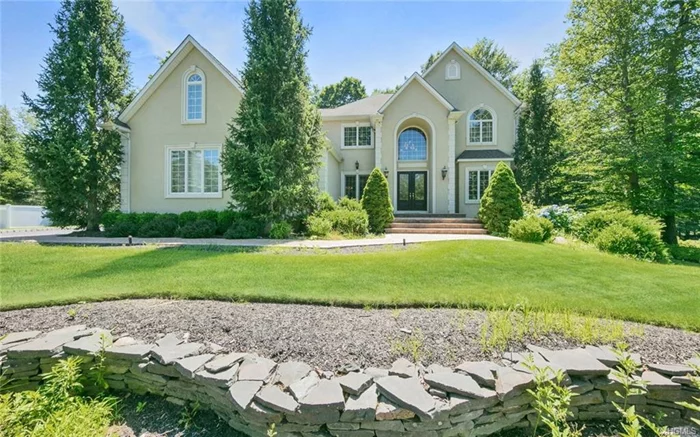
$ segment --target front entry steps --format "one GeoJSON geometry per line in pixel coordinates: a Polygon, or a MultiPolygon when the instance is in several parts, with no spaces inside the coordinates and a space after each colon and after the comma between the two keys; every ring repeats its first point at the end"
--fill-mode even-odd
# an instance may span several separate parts
{"type": "Polygon", "coordinates": [[[392,224],[386,229],[386,233],[399,234],[463,234],[483,235],[488,233],[477,219],[466,218],[462,215],[456,214],[435,215],[421,214],[397,214],[392,224]]]}

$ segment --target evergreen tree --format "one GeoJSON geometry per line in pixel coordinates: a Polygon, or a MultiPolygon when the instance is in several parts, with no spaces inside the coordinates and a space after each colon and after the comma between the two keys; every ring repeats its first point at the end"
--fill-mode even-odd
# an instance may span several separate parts
{"type": "Polygon", "coordinates": [[[503,162],[499,162],[491,177],[488,185],[481,198],[478,215],[480,219],[489,233],[497,235],[507,235],[510,222],[522,218],[524,213],[520,187],[517,185],[514,174],[508,165],[503,162]]]}
{"type": "Polygon", "coordinates": [[[340,82],[326,86],[319,92],[317,104],[319,108],[333,108],[347,104],[367,97],[366,88],[359,79],[352,77],[345,77],[340,82]]]}
{"type": "Polygon", "coordinates": [[[109,0],[63,0],[52,29],[55,37],[53,45],[44,60],[45,66],[37,81],[40,94],[34,99],[24,95],[25,102],[38,121],[38,126],[29,133],[27,139],[27,156],[37,182],[43,190],[49,218],[57,225],[81,225],[90,230],[98,229],[102,213],[117,206],[119,198],[119,170],[122,154],[119,134],[98,128],[100,123],[115,118],[127,102],[126,94],[130,84],[128,65],[128,54],[123,44],[125,29],[123,18],[109,0]]]}
{"type": "Polygon", "coordinates": [[[388,182],[384,175],[379,168],[375,168],[371,173],[368,179],[362,194],[361,203],[364,210],[367,211],[370,231],[377,234],[383,234],[386,227],[394,220],[393,208],[390,197],[388,182]]]}
{"type": "Polygon", "coordinates": [[[22,142],[22,138],[7,107],[3,104],[0,108],[0,203],[21,204],[32,203],[32,198],[34,194],[34,184],[30,174],[22,142]]]}
{"type": "Polygon", "coordinates": [[[222,157],[223,172],[234,203],[259,219],[268,223],[294,215],[307,213],[313,206],[316,193],[316,172],[324,144],[319,111],[310,102],[310,79],[307,72],[305,46],[311,30],[301,22],[300,13],[295,0],[251,0],[246,10],[247,17],[244,23],[244,34],[247,45],[248,58],[242,72],[242,79],[246,93],[230,126],[222,157]]]}
{"type": "Polygon", "coordinates": [[[524,107],[521,112],[518,128],[514,155],[517,181],[523,191],[525,197],[538,205],[552,203],[554,196],[552,184],[560,157],[556,145],[558,130],[554,115],[553,94],[547,85],[545,76],[540,63],[536,61],[530,69],[528,79],[524,91],[524,107]]]}

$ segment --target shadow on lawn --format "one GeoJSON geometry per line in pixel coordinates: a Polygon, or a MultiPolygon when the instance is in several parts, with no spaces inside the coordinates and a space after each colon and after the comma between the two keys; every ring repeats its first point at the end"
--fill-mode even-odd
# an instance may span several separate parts
{"type": "Polygon", "coordinates": [[[88,279],[94,279],[127,274],[137,274],[154,271],[161,268],[168,268],[184,262],[203,260],[229,254],[244,254],[261,252],[266,249],[262,247],[218,246],[183,246],[181,247],[159,247],[155,249],[141,250],[134,248],[134,254],[114,260],[99,268],[76,275],[77,278],[88,279]]]}

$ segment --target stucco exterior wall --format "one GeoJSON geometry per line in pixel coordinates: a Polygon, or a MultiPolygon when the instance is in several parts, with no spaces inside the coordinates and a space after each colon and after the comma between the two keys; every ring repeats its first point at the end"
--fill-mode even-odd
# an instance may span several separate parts
{"type": "Polygon", "coordinates": [[[444,213],[448,212],[447,191],[447,180],[441,180],[440,171],[443,166],[447,165],[448,129],[447,121],[448,109],[442,104],[420,84],[414,81],[385,109],[382,125],[382,169],[386,167],[389,171],[389,183],[394,207],[397,208],[397,170],[428,170],[428,212],[437,213],[444,213]],[[397,140],[401,130],[412,125],[420,125],[422,120],[432,127],[428,133],[428,159],[427,166],[421,167],[409,167],[403,166],[397,169],[397,140]]]}
{"type": "MultiPolygon", "coordinates": [[[[479,201],[467,201],[466,197],[467,183],[467,169],[472,170],[489,170],[493,171],[498,163],[497,161],[473,161],[469,162],[459,162],[457,166],[456,176],[457,180],[457,206],[459,214],[464,214],[469,218],[473,218],[477,217],[479,206],[479,201]]],[[[506,163],[511,165],[511,161],[506,163]]]]}
{"type": "Polygon", "coordinates": [[[132,212],[180,212],[188,210],[225,209],[230,199],[228,193],[224,191],[220,198],[166,198],[166,146],[179,146],[191,144],[223,144],[227,133],[227,125],[235,114],[242,96],[226,77],[197,50],[192,49],[129,121],[131,130],[130,159],[130,204],[132,212]],[[182,124],[182,112],[183,74],[193,65],[202,70],[206,77],[205,98],[206,124],[182,124]]]}
{"type": "Polygon", "coordinates": [[[516,105],[482,75],[452,49],[429,73],[424,79],[432,86],[456,108],[467,112],[456,124],[456,156],[468,148],[472,150],[483,149],[498,149],[512,155],[515,141],[515,115],[516,105]],[[487,146],[475,145],[467,145],[467,135],[468,117],[473,110],[478,108],[482,103],[496,112],[496,144],[487,146]],[[445,80],[445,68],[453,59],[460,64],[461,78],[457,80],[445,80]]]}

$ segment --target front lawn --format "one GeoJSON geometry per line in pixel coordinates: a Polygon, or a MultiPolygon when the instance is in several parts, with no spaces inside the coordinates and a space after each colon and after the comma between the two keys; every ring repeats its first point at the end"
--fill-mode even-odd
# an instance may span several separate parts
{"type": "Polygon", "coordinates": [[[263,251],[259,253],[196,249],[65,247],[5,243],[0,245],[0,309],[134,297],[164,297],[357,305],[420,306],[441,305],[492,308],[522,304],[535,308],[609,317],[684,328],[700,331],[700,267],[665,265],[629,260],[587,249],[500,241],[455,241],[430,243],[412,247],[354,254],[327,253],[321,250],[307,254],[263,251]]]}

